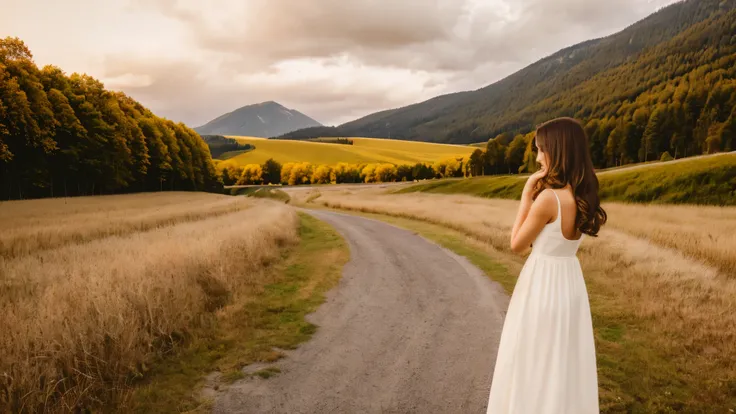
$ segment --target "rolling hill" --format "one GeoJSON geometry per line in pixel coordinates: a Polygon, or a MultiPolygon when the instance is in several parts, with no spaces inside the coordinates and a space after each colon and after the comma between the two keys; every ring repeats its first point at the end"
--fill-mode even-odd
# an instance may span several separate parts
{"type": "Polygon", "coordinates": [[[267,137],[277,136],[303,128],[322,126],[319,122],[293,109],[288,109],[273,101],[269,101],[257,104],[245,106],[223,115],[193,130],[203,135],[233,135],[267,137]]]}
{"type": "Polygon", "coordinates": [[[288,133],[284,137],[301,138],[324,136],[357,136],[380,137],[390,135],[399,139],[453,143],[468,143],[485,141],[501,133],[525,133],[544,120],[558,116],[573,116],[583,120],[588,126],[595,164],[600,168],[657,158],[664,152],[692,155],[708,152],[727,151],[734,147],[736,94],[736,0],[686,0],[669,6],[611,36],[588,41],[566,48],[482,89],[445,95],[401,108],[379,112],[336,127],[316,127],[288,133]]]}
{"type": "Polygon", "coordinates": [[[325,142],[268,139],[231,136],[240,143],[253,145],[255,149],[229,159],[228,162],[233,162],[239,165],[256,164],[262,164],[271,157],[280,163],[299,162],[308,162],[315,165],[332,165],[342,162],[358,164],[367,163],[414,164],[420,162],[433,162],[456,157],[467,157],[473,152],[475,148],[467,146],[368,138],[350,138],[352,145],[347,145],[325,142]]]}
{"type": "MultiPolygon", "coordinates": [[[[623,168],[615,168],[598,172],[601,199],[607,201],[631,202],[642,203],[736,205],[736,152],[731,152],[664,162],[658,162],[634,165],[623,168]]],[[[524,175],[504,175],[464,179],[434,180],[397,190],[398,193],[420,192],[450,194],[467,194],[481,197],[519,199],[528,176],[524,175]]]]}

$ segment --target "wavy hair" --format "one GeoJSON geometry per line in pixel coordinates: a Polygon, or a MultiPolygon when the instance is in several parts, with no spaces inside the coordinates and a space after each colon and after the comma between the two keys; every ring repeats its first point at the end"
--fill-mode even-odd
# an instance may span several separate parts
{"type": "Polygon", "coordinates": [[[580,122],[572,118],[563,117],[551,120],[538,126],[536,132],[536,145],[548,156],[548,171],[545,177],[538,181],[533,194],[534,200],[546,188],[562,189],[569,184],[573,191],[577,208],[576,227],[581,233],[596,237],[601,227],[607,220],[607,214],[600,205],[600,201],[598,193],[599,183],[593,165],[590,154],[588,138],[583,127],[580,122]]]}

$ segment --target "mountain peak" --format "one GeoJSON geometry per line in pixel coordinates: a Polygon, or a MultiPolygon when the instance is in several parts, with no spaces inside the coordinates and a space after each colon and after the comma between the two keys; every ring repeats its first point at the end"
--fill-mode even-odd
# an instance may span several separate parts
{"type": "Polygon", "coordinates": [[[274,101],[267,101],[259,103],[247,105],[220,116],[194,130],[202,135],[233,135],[267,137],[279,136],[299,129],[322,126],[320,123],[296,110],[289,109],[274,101]]]}

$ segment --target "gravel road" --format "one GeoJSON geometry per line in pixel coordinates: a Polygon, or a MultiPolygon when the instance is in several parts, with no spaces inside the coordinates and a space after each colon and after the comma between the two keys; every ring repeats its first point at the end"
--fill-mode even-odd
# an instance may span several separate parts
{"type": "Polygon", "coordinates": [[[484,413],[499,339],[508,299],[501,288],[465,259],[411,232],[374,220],[327,211],[309,211],[313,216],[330,224],[350,243],[351,260],[345,267],[340,284],[328,293],[327,301],[308,319],[320,327],[312,339],[274,364],[282,373],[268,379],[250,378],[239,381],[216,395],[214,413],[484,413]]]}

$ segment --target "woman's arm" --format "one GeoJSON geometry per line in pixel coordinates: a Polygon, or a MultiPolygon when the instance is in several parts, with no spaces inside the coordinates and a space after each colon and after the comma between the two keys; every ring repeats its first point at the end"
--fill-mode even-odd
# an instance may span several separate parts
{"type": "Polygon", "coordinates": [[[531,247],[531,244],[544,227],[554,215],[556,209],[553,203],[554,195],[549,191],[543,191],[539,196],[536,201],[532,200],[533,191],[537,181],[543,177],[546,172],[540,171],[530,176],[523,190],[520,205],[512,231],[511,238],[511,251],[521,254],[531,247]]]}
{"type": "Polygon", "coordinates": [[[532,206],[533,202],[531,194],[527,194],[523,191],[520,204],[512,230],[511,237],[512,248],[517,235],[522,225],[527,218],[532,206]]]}

